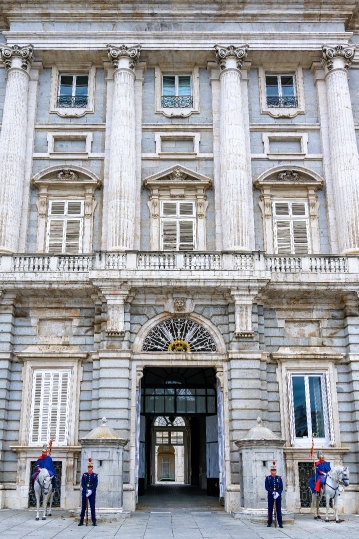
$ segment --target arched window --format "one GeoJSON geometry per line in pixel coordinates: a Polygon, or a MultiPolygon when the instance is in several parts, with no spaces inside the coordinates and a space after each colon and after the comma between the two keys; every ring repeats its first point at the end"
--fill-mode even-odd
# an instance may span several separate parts
{"type": "Polygon", "coordinates": [[[214,340],[210,333],[201,325],[193,320],[186,318],[170,318],[161,322],[152,328],[144,340],[142,350],[147,351],[187,352],[216,352],[217,348],[214,340]]]}

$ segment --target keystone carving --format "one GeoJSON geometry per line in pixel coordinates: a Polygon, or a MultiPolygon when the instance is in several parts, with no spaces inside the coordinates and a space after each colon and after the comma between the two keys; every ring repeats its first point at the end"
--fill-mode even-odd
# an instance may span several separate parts
{"type": "Polygon", "coordinates": [[[241,69],[243,62],[247,58],[248,45],[246,44],[236,48],[233,44],[227,47],[218,45],[214,46],[216,53],[216,59],[222,70],[226,69],[226,63],[228,58],[236,58],[237,68],[241,69]]]}
{"type": "Polygon", "coordinates": [[[127,58],[129,61],[129,68],[134,69],[137,64],[139,60],[140,55],[140,51],[141,45],[136,45],[132,47],[127,47],[126,45],[122,45],[118,47],[110,45],[107,45],[108,55],[110,60],[115,68],[119,68],[119,62],[121,58],[127,58]]]}
{"type": "Polygon", "coordinates": [[[344,45],[340,45],[334,46],[323,45],[322,49],[323,53],[323,57],[322,61],[327,67],[329,71],[333,69],[333,59],[336,57],[343,57],[345,62],[343,66],[347,69],[350,67],[352,59],[354,58],[355,52],[355,46],[344,45]]]}
{"type": "Polygon", "coordinates": [[[287,170],[278,173],[277,178],[280,181],[297,181],[299,180],[299,176],[298,173],[293,170],[287,170]]]}
{"type": "Polygon", "coordinates": [[[0,48],[1,54],[2,60],[3,60],[7,69],[10,69],[12,66],[12,62],[15,57],[20,58],[22,62],[21,65],[21,69],[27,71],[28,66],[30,65],[33,59],[33,46],[29,45],[21,47],[17,45],[13,45],[11,46],[4,46],[0,48]]]}
{"type": "Polygon", "coordinates": [[[61,181],[74,181],[78,180],[78,175],[72,170],[68,168],[63,168],[57,175],[57,179],[61,181]]]}

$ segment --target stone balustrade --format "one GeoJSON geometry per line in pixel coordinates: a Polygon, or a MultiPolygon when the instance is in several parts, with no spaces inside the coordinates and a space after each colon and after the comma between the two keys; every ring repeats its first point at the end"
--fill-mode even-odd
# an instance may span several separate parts
{"type": "Polygon", "coordinates": [[[248,276],[261,272],[266,272],[274,274],[330,274],[359,273],[359,256],[290,256],[266,255],[260,252],[246,253],[196,252],[134,252],[98,252],[94,254],[73,255],[27,254],[5,255],[0,256],[0,273],[48,273],[52,272],[69,273],[88,273],[92,271],[118,271],[122,270],[133,271],[169,271],[173,270],[194,271],[210,271],[219,272],[232,271],[237,273],[244,273],[248,276]]]}

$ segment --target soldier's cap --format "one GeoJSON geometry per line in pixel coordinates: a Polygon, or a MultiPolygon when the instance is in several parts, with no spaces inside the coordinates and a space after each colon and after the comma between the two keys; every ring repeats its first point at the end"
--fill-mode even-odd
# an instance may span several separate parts
{"type": "Polygon", "coordinates": [[[93,468],[92,458],[90,458],[92,457],[88,458],[88,469],[89,467],[93,468]]]}
{"type": "Polygon", "coordinates": [[[274,460],[271,467],[271,471],[276,471],[277,469],[275,461],[274,460]]]}
{"type": "Polygon", "coordinates": [[[43,444],[42,451],[43,452],[47,452],[48,449],[47,444],[43,444]]]}

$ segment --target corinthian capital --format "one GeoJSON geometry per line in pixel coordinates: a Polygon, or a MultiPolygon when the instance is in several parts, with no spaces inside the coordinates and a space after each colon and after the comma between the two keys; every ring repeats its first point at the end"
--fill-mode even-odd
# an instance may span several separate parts
{"type": "Polygon", "coordinates": [[[355,46],[344,45],[340,45],[334,46],[323,45],[322,49],[323,51],[323,63],[329,71],[333,69],[334,65],[334,59],[340,57],[344,59],[344,67],[347,69],[351,66],[351,61],[354,57],[355,53],[355,46]]]}
{"type": "Polygon", "coordinates": [[[237,47],[231,45],[227,47],[221,46],[217,44],[214,48],[216,52],[216,59],[222,70],[229,67],[227,61],[233,59],[231,60],[235,60],[238,69],[241,69],[243,61],[247,58],[248,45],[247,44],[237,47]]]}
{"type": "Polygon", "coordinates": [[[112,63],[116,68],[120,67],[120,60],[124,59],[128,61],[128,66],[130,69],[134,69],[139,60],[140,55],[140,51],[141,45],[135,45],[131,47],[127,47],[126,45],[122,45],[118,47],[110,45],[107,45],[108,55],[112,63]]]}
{"type": "Polygon", "coordinates": [[[11,46],[4,46],[0,48],[1,57],[4,62],[7,69],[14,67],[13,60],[18,59],[20,60],[18,67],[26,71],[33,58],[33,46],[31,45],[20,47],[17,45],[13,45],[11,46]]]}

